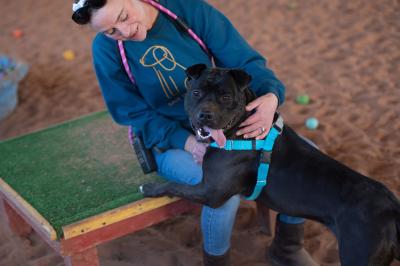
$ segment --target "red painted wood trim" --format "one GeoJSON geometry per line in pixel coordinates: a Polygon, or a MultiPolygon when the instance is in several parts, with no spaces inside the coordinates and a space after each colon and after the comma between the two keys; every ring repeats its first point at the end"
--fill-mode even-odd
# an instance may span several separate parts
{"type": "Polygon", "coordinates": [[[55,251],[59,253],[60,251],[60,243],[57,241],[53,241],[48,237],[48,233],[42,228],[40,224],[38,224],[36,220],[34,220],[30,214],[26,212],[25,212],[24,208],[23,208],[19,206],[15,203],[10,201],[3,197],[0,197],[4,202],[4,204],[6,204],[13,209],[15,213],[21,217],[27,224],[29,224],[32,229],[44,240],[48,243],[50,247],[52,247],[55,251]]]}
{"type": "Polygon", "coordinates": [[[199,206],[184,200],[180,200],[164,206],[119,222],[107,226],[67,240],[63,239],[61,241],[61,255],[66,256],[70,256],[76,253],[78,253],[106,242],[145,228],[182,213],[197,209],[199,206]]]}
{"type": "Polygon", "coordinates": [[[64,257],[64,261],[66,266],[100,266],[97,249],[96,248],[92,248],[76,254],[66,257],[64,257]]]}
{"type": "Polygon", "coordinates": [[[8,223],[11,230],[17,235],[21,237],[26,238],[32,231],[32,227],[27,223],[25,221],[6,201],[2,200],[1,200],[3,204],[6,215],[8,219],[8,223]]]}

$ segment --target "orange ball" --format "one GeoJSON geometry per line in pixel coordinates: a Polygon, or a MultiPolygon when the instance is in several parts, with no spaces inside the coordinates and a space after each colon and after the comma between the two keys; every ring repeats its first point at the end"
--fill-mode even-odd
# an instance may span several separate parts
{"type": "Polygon", "coordinates": [[[23,35],[23,34],[22,30],[18,29],[15,29],[12,33],[13,37],[19,39],[17,38],[21,38],[23,35]]]}

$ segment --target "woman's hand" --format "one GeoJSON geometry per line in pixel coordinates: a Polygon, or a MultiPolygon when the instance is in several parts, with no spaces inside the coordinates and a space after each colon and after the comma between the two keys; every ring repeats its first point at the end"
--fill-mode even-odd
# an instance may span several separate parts
{"type": "Polygon", "coordinates": [[[272,93],[267,94],[257,98],[246,106],[246,110],[249,111],[256,109],[256,112],[249,117],[240,125],[241,129],[237,131],[237,135],[243,135],[244,133],[244,138],[249,138],[264,139],[268,133],[272,125],[274,114],[278,106],[278,99],[276,95],[272,93]]]}
{"type": "Polygon", "coordinates": [[[208,145],[203,143],[198,142],[195,137],[196,136],[190,135],[186,141],[184,148],[187,151],[191,153],[193,157],[195,162],[199,164],[202,164],[204,155],[206,151],[206,149],[208,145]]]}

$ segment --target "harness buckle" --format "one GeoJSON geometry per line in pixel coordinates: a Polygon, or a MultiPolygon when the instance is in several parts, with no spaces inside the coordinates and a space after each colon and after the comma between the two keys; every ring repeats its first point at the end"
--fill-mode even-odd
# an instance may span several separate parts
{"type": "Polygon", "coordinates": [[[274,124],[273,126],[278,132],[278,134],[281,134],[283,130],[283,127],[281,128],[277,126],[274,124]]]}
{"type": "Polygon", "coordinates": [[[260,163],[269,164],[271,163],[271,159],[272,151],[270,151],[262,150],[261,154],[260,155],[260,163]]]}
{"type": "Polygon", "coordinates": [[[278,113],[275,114],[276,118],[275,122],[273,123],[273,127],[277,130],[279,134],[281,134],[283,130],[284,124],[284,122],[282,116],[278,113]]]}
{"type": "Polygon", "coordinates": [[[232,150],[233,148],[233,140],[226,140],[225,149],[228,150],[232,150]]]}

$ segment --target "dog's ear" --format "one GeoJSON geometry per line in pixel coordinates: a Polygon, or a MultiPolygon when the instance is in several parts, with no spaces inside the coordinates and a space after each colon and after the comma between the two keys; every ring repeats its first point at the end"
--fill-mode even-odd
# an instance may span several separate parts
{"type": "Polygon", "coordinates": [[[207,67],[205,64],[196,64],[189,67],[185,70],[187,76],[191,79],[197,79],[201,74],[207,67]]]}
{"type": "Polygon", "coordinates": [[[240,90],[243,91],[249,84],[252,78],[251,77],[248,73],[243,70],[239,69],[230,69],[229,72],[237,84],[240,90]]]}

